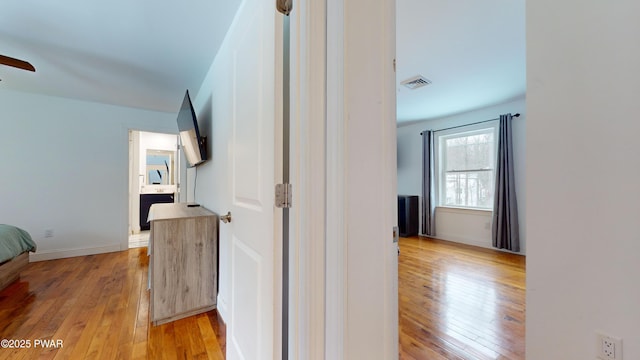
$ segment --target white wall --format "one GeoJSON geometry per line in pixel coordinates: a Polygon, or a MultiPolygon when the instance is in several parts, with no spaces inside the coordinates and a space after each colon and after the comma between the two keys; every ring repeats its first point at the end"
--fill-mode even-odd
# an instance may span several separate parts
{"type": "MultiPolygon", "coordinates": [[[[423,130],[434,130],[477,122],[496,118],[500,115],[506,113],[521,113],[520,117],[514,118],[512,132],[514,147],[514,160],[521,243],[521,254],[526,254],[526,184],[525,180],[526,126],[525,99],[521,98],[502,104],[444,118],[412,123],[408,125],[402,125],[398,127],[398,160],[398,194],[405,195],[419,195],[421,202],[422,160],[422,142],[420,134],[423,130]]],[[[436,208],[436,238],[488,248],[492,248],[491,231],[492,213],[488,211],[483,211],[442,208],[436,208]]]]}
{"type": "Polygon", "coordinates": [[[128,155],[128,132],[129,128],[165,132],[177,132],[176,115],[24,93],[0,90],[0,150],[3,155],[0,183],[0,218],[2,222],[19,226],[30,232],[38,246],[38,252],[31,258],[36,260],[119,250],[126,245],[128,222],[128,155]],[[45,237],[45,230],[53,230],[53,237],[45,237]]]}
{"type": "Polygon", "coordinates": [[[638,43],[640,3],[634,0],[622,0],[613,2],[536,0],[527,2],[527,145],[527,226],[528,250],[527,273],[527,359],[595,359],[595,331],[623,338],[623,359],[640,359],[640,233],[638,225],[640,214],[640,123],[637,118],[640,108],[638,85],[640,81],[640,41],[638,43]]]}
{"type": "MultiPolygon", "coordinates": [[[[187,172],[187,197],[189,202],[196,202],[219,215],[226,214],[231,208],[231,177],[230,166],[233,107],[232,95],[234,56],[228,33],[200,88],[192,92],[192,102],[198,119],[200,134],[207,137],[207,153],[208,161],[194,168],[189,168],[187,172]]],[[[231,292],[231,248],[227,231],[227,227],[220,221],[219,232],[219,290],[217,306],[218,310],[225,321],[230,320],[231,292]]]]}

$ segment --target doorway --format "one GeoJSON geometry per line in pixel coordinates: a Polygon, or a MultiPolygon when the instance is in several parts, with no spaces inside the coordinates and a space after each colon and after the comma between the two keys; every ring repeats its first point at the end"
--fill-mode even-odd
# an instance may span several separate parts
{"type": "MultiPolygon", "coordinates": [[[[465,139],[487,128],[501,114],[526,112],[525,1],[469,3],[409,2],[397,2],[397,112],[398,194],[422,197],[422,132],[428,130],[439,131],[442,147],[438,148],[437,137],[435,162],[443,165],[440,173],[436,170],[434,175],[442,186],[432,189],[441,195],[435,213],[435,239],[415,236],[400,239],[399,275],[400,347],[402,358],[524,358],[525,256],[500,252],[493,249],[491,229],[492,217],[492,201],[463,204],[452,200],[459,194],[470,194],[467,187],[480,185],[481,176],[465,178],[464,186],[459,182],[470,169],[461,163],[454,163],[456,152],[463,148],[454,138],[465,139]],[[421,21],[426,14],[436,15],[437,21],[421,21]],[[479,127],[465,127],[474,123],[484,123],[479,127]],[[448,150],[444,147],[447,140],[452,145],[448,150]]],[[[525,115],[513,121],[516,190],[520,209],[524,209],[525,115]]],[[[465,161],[484,153],[465,150],[465,161]]],[[[489,164],[475,167],[487,175],[491,170],[489,164]]],[[[411,223],[414,236],[420,228],[417,223],[411,223]]],[[[524,240],[521,235],[521,248],[524,255],[524,240]]],[[[492,180],[487,194],[493,193],[492,180]]],[[[521,220],[520,234],[525,231],[521,220]]]]}
{"type": "Polygon", "coordinates": [[[129,248],[144,247],[148,245],[149,237],[149,228],[146,220],[150,206],[155,203],[180,202],[180,180],[183,170],[181,166],[178,137],[174,134],[170,134],[130,130],[129,137],[129,248]]]}

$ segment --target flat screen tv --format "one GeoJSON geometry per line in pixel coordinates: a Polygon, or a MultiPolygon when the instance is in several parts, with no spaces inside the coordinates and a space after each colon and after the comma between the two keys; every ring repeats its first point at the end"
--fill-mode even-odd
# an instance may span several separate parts
{"type": "Polygon", "coordinates": [[[185,94],[184,99],[178,114],[177,121],[181,144],[186,159],[188,163],[189,167],[193,167],[207,160],[206,151],[206,138],[200,136],[196,115],[191,102],[188,89],[185,94]]]}

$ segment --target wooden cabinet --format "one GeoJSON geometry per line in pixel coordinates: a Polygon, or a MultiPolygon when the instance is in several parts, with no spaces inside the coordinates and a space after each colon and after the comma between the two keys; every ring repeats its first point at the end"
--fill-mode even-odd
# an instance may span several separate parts
{"type": "Polygon", "coordinates": [[[218,218],[216,214],[202,207],[188,207],[186,203],[152,204],[149,215],[151,233],[149,247],[150,259],[149,263],[150,303],[151,321],[156,325],[215,309],[217,292],[217,260],[218,218]]]}

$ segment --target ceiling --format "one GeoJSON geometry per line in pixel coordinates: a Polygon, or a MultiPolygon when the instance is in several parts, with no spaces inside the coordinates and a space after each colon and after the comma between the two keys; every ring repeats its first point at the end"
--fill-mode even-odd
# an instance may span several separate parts
{"type": "MultiPolygon", "coordinates": [[[[241,0],[192,0],[185,2],[153,0],[93,2],[84,0],[67,0],[63,3],[33,0],[4,0],[0,17],[0,54],[29,61],[38,69],[33,73],[0,65],[0,88],[173,113],[179,108],[185,89],[198,90],[223,39],[241,0]]],[[[397,85],[398,119],[399,123],[442,117],[504,102],[523,96],[525,92],[525,0],[397,0],[397,83],[416,75],[422,75],[432,81],[430,85],[413,90],[397,85]]]]}
{"type": "Polygon", "coordinates": [[[397,38],[397,118],[399,123],[443,117],[502,103],[524,96],[526,88],[525,41],[525,0],[397,0],[396,34],[397,38]],[[433,82],[429,85],[412,90],[398,84],[416,75],[421,75],[433,82]]]}
{"type": "Polygon", "coordinates": [[[239,5],[241,0],[198,0],[180,1],[158,0],[117,0],[103,1],[67,0],[63,2],[30,0],[3,0],[0,15],[0,54],[28,61],[36,67],[36,73],[0,66],[0,88],[58,96],[117,105],[169,112],[176,112],[179,108],[186,89],[198,90],[209,68],[239,5]]]}

